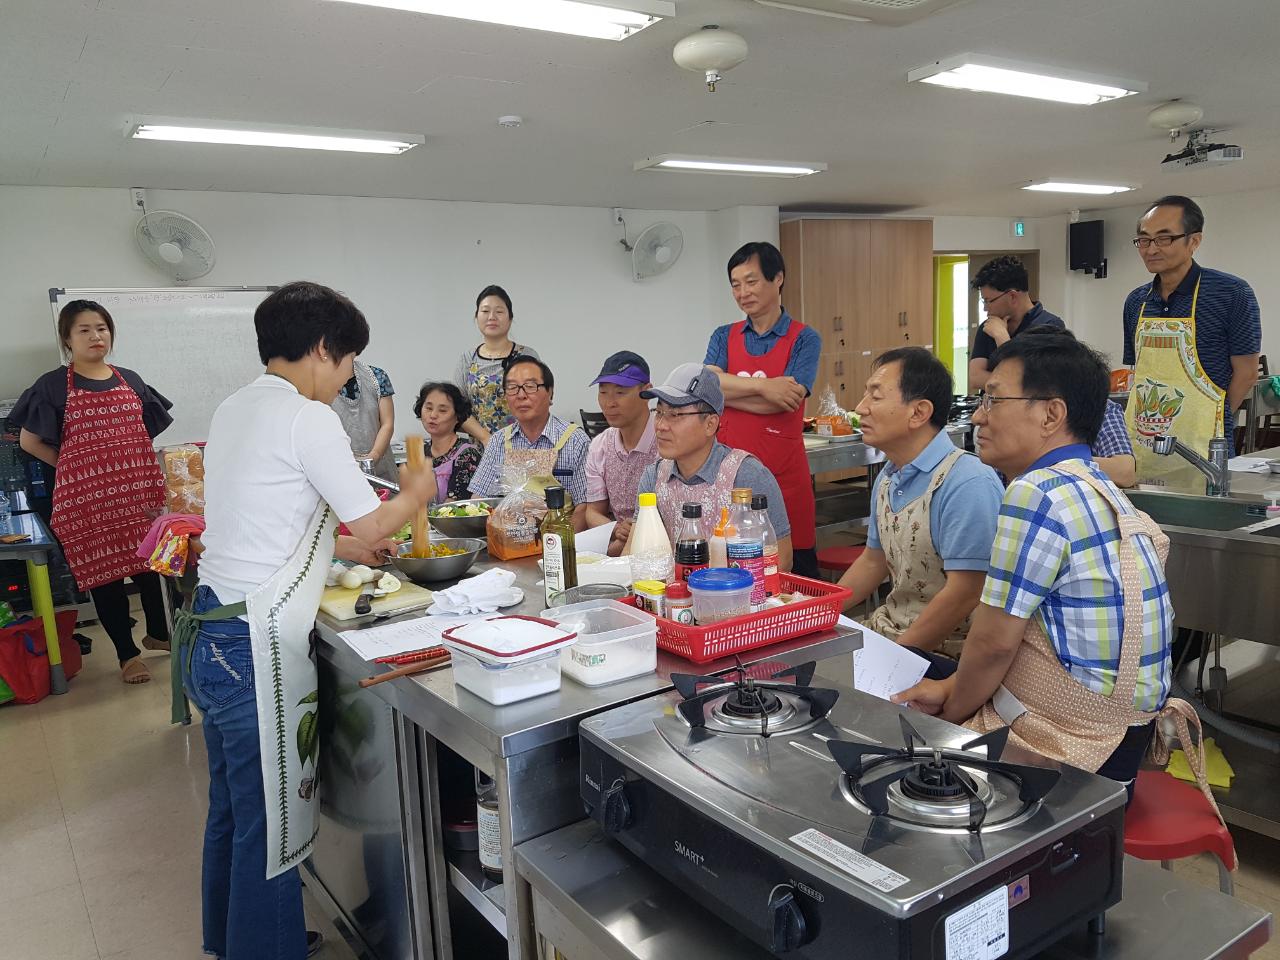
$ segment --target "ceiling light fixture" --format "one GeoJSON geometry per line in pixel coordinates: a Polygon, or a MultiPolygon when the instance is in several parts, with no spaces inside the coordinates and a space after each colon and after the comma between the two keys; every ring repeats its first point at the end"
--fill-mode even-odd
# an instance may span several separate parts
{"type": "Polygon", "coordinates": [[[621,41],[666,17],[676,16],[675,4],[669,0],[626,0],[625,4],[615,5],[605,0],[341,0],[348,2],[418,13],[554,32],[593,38],[621,41]]]}
{"type": "Polygon", "coordinates": [[[1070,71],[973,54],[962,54],[911,71],[906,75],[909,82],[915,81],[969,91],[993,93],[1032,98],[1077,105],[1091,105],[1125,97],[1147,91],[1147,85],[1143,83],[1070,71]]]}
{"type": "Polygon", "coordinates": [[[1046,180],[1032,182],[1022,187],[1022,189],[1032,191],[1078,194],[1103,195],[1109,195],[1132,191],[1138,188],[1139,184],[1097,184],[1063,181],[1046,180]]]}
{"type": "Polygon", "coordinates": [[[824,171],[827,167],[826,163],[808,162],[796,162],[666,154],[635,162],[634,170],[657,170],[736,175],[792,178],[806,176],[824,171]]]}
{"type": "Polygon", "coordinates": [[[267,126],[218,121],[136,120],[126,127],[126,137],[134,139],[195,143],[293,148],[389,155],[401,154],[425,142],[424,136],[411,134],[272,125],[267,126]]]}

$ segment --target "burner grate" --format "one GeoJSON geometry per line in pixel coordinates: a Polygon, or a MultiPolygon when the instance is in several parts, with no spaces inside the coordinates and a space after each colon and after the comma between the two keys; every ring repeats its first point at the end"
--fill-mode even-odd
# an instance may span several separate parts
{"type": "Polygon", "coordinates": [[[817,664],[812,662],[772,673],[764,680],[751,677],[738,659],[736,668],[721,676],[673,674],[671,680],[683,699],[677,710],[693,729],[705,729],[707,722],[707,705],[719,699],[724,699],[713,711],[718,719],[733,727],[749,728],[753,732],[758,719],[760,737],[770,737],[780,722],[793,718],[796,711],[779,695],[788,695],[808,705],[811,722],[824,718],[838,699],[838,691],[810,686],[817,664]],[[785,678],[795,679],[795,683],[780,682],[785,678]],[[699,690],[710,685],[710,690],[699,690]]]}

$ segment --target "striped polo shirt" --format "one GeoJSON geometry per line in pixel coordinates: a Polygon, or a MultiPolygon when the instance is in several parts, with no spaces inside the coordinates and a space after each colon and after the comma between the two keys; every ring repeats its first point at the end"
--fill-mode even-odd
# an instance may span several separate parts
{"type": "MultiPolygon", "coordinates": [[[[1126,299],[1123,312],[1125,339],[1124,364],[1130,366],[1135,364],[1135,336],[1139,314],[1145,304],[1144,316],[1186,317],[1190,315],[1197,282],[1200,290],[1196,302],[1196,345],[1201,365],[1212,381],[1226,391],[1232,376],[1231,357],[1259,353],[1261,349],[1260,309],[1253,291],[1247,282],[1230,274],[1202,267],[1193,261],[1190,271],[1166,301],[1156,289],[1157,278],[1131,292],[1126,299]]],[[[1226,437],[1232,437],[1234,410],[1225,412],[1226,437]]]]}

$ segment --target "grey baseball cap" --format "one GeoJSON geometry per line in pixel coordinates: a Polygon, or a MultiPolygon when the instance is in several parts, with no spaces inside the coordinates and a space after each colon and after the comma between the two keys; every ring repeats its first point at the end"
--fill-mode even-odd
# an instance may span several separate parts
{"type": "Polygon", "coordinates": [[[642,398],[660,400],[671,406],[680,407],[702,402],[712,407],[717,414],[723,414],[724,398],[717,372],[701,364],[692,362],[679,365],[671,372],[663,383],[639,394],[642,398]]]}

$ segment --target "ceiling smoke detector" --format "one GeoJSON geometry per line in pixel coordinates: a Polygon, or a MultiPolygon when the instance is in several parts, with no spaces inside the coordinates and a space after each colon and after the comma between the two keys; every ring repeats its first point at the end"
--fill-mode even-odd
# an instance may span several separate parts
{"type": "Polygon", "coordinates": [[[1147,118],[1149,126],[1159,130],[1168,132],[1170,142],[1174,142],[1180,134],[1201,121],[1204,111],[1197,105],[1179,100],[1173,100],[1156,107],[1149,112],[1147,118]]]}
{"type": "Polygon", "coordinates": [[[522,117],[517,115],[505,115],[498,118],[497,122],[500,127],[511,129],[519,128],[523,122],[522,117]]]}
{"type": "Polygon", "coordinates": [[[722,29],[717,25],[707,25],[697,32],[678,41],[673,50],[673,58],[677,65],[687,70],[704,73],[709,92],[715,92],[717,83],[722,79],[722,73],[742,63],[747,57],[749,50],[746,40],[736,33],[722,29]]]}

